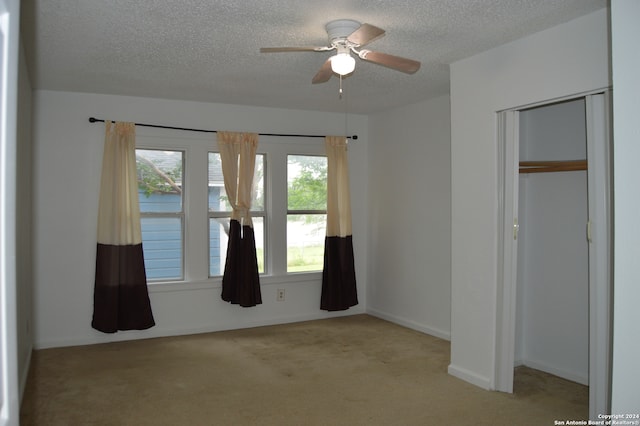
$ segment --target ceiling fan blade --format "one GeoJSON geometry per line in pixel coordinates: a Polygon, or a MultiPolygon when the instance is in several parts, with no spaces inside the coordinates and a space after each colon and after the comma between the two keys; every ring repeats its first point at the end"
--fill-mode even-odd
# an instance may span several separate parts
{"type": "Polygon", "coordinates": [[[359,57],[364,60],[382,65],[408,74],[413,74],[419,70],[421,63],[417,61],[401,57],[383,53],[366,50],[357,51],[359,57]]]}
{"type": "Polygon", "coordinates": [[[366,23],[363,24],[346,38],[348,41],[357,45],[362,46],[384,35],[385,34],[385,30],[366,23]]]}
{"type": "Polygon", "coordinates": [[[333,50],[335,48],[331,46],[323,46],[319,47],[309,46],[302,46],[300,47],[266,47],[260,48],[260,53],[269,53],[290,52],[294,52],[313,51],[317,52],[333,50]]]}
{"type": "Polygon", "coordinates": [[[312,79],[312,83],[315,84],[327,82],[331,77],[333,73],[331,66],[331,59],[327,59],[320,69],[312,79]]]}

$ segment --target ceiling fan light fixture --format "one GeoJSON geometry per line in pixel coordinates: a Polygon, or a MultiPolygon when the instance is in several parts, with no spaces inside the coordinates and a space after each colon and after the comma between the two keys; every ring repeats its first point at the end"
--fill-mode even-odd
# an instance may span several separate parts
{"type": "Polygon", "coordinates": [[[338,74],[343,76],[349,74],[353,72],[355,68],[355,59],[348,53],[339,53],[331,57],[331,67],[333,71],[338,74]]]}
{"type": "Polygon", "coordinates": [[[345,19],[339,19],[327,23],[325,27],[329,40],[329,46],[316,46],[261,48],[260,52],[264,53],[287,52],[324,52],[336,50],[335,55],[324,61],[321,67],[312,79],[313,84],[328,82],[335,73],[341,77],[354,72],[356,61],[352,55],[367,62],[378,64],[409,74],[417,73],[421,65],[418,61],[389,54],[362,49],[366,45],[384,35],[386,31],[371,24],[361,24],[357,21],[345,19]]]}

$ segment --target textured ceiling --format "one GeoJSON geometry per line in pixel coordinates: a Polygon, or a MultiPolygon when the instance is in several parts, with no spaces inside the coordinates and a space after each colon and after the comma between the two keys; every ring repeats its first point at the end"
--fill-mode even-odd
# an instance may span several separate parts
{"type": "Polygon", "coordinates": [[[111,94],[326,111],[339,110],[367,114],[449,93],[448,64],[521,37],[568,21],[606,6],[606,0],[250,0],[184,0],[180,1],[146,0],[22,0],[22,34],[33,87],[41,89],[111,94]],[[327,37],[324,26],[328,21],[346,18],[386,29],[386,35],[368,45],[368,49],[415,59],[423,63],[417,74],[409,75],[357,59],[356,71],[343,81],[345,93],[341,101],[338,96],[339,78],[333,77],[327,83],[312,85],[311,79],[332,52],[259,53],[259,47],[327,45],[327,37]]]}

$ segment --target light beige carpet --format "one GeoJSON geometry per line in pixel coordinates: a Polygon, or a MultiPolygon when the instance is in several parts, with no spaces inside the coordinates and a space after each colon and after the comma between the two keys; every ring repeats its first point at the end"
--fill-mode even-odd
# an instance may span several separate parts
{"type": "Polygon", "coordinates": [[[514,395],[485,391],[447,374],[450,343],[367,315],[356,316],[214,333],[67,348],[34,351],[21,413],[21,425],[356,425],[553,425],[555,420],[586,419],[588,415],[588,388],[547,374],[524,368],[517,369],[514,395]]]}

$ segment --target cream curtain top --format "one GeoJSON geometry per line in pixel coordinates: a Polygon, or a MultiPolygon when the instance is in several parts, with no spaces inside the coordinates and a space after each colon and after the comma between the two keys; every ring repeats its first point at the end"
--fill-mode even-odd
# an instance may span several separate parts
{"type": "Polygon", "coordinates": [[[231,219],[239,221],[243,225],[253,227],[250,211],[251,207],[256,153],[258,142],[258,133],[244,133],[220,131],[217,135],[217,142],[221,157],[223,175],[226,194],[232,207],[231,219]]]}
{"type": "Polygon", "coordinates": [[[327,136],[325,139],[325,144],[328,162],[327,187],[327,222],[326,235],[330,237],[333,236],[344,237],[352,235],[351,211],[347,143],[347,138],[340,136],[327,136]]]}
{"type": "Polygon", "coordinates": [[[105,126],[105,138],[99,201],[98,226],[97,243],[115,245],[130,245],[142,243],[141,232],[135,150],[135,123],[116,122],[106,121],[105,126]]]}

